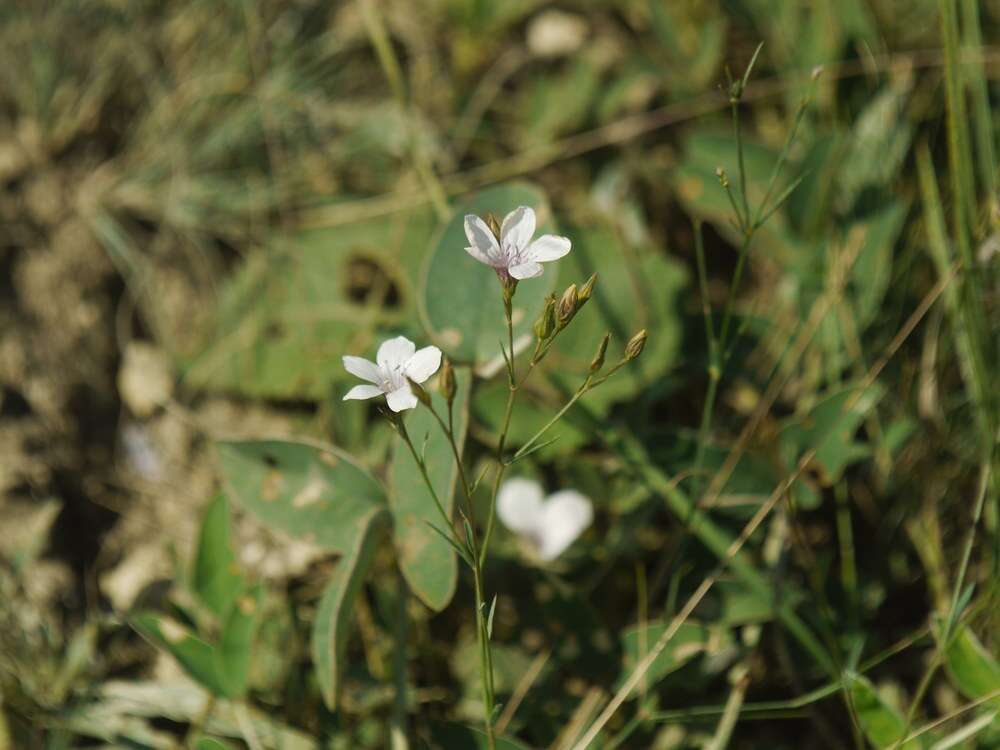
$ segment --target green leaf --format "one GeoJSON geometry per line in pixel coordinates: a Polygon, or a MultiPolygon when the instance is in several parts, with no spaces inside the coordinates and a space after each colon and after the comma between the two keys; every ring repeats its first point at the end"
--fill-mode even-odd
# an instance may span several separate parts
{"type": "Polygon", "coordinates": [[[319,603],[312,631],[311,646],[314,664],[324,701],[330,710],[335,710],[344,671],[344,655],[354,601],[372,561],[380,531],[386,518],[385,512],[380,509],[372,511],[362,520],[351,547],[339,561],[319,603]]]}
{"type": "MultiPolygon", "coordinates": [[[[904,735],[906,724],[904,717],[887,703],[877,692],[873,684],[865,677],[849,672],[844,679],[845,686],[849,693],[850,704],[856,716],[861,729],[875,748],[892,748],[904,735]]],[[[925,747],[922,737],[910,741],[901,746],[900,750],[914,750],[925,747]]]]}
{"type": "Polygon", "coordinates": [[[379,328],[396,328],[415,317],[415,292],[413,284],[435,225],[434,214],[426,208],[399,214],[391,221],[382,218],[311,230],[274,240],[269,247],[250,255],[222,291],[214,336],[198,354],[186,362],[185,382],[192,387],[236,392],[252,396],[279,398],[325,398],[333,381],[350,379],[340,364],[340,356],[361,350],[376,342],[379,328]],[[397,300],[391,305],[384,302],[390,289],[397,300]]]}
{"type": "Polygon", "coordinates": [[[559,287],[574,283],[581,284],[595,272],[599,275],[592,297],[558,338],[546,361],[574,389],[586,376],[600,340],[607,331],[613,335],[606,357],[609,365],[618,360],[627,341],[639,330],[645,328],[650,333],[643,354],[586,397],[588,406],[603,414],[611,403],[632,397],[638,390],[659,378],[677,363],[682,330],[678,298],[687,283],[687,274],[683,265],[650,246],[629,246],[607,226],[596,225],[570,230],[574,250],[559,265],[559,287]]]}
{"type": "Polygon", "coordinates": [[[220,494],[210,504],[202,522],[192,574],[192,588],[200,600],[219,617],[223,617],[241,590],[243,583],[230,542],[229,508],[225,496],[220,494]]]}
{"type": "Polygon", "coordinates": [[[879,385],[872,385],[859,396],[856,388],[850,388],[826,395],[805,415],[795,416],[780,432],[780,442],[789,465],[793,465],[801,454],[811,449],[816,451],[814,461],[824,472],[826,480],[832,482],[838,479],[846,466],[869,453],[867,446],[854,442],[854,435],[867,414],[876,404],[884,391],[879,385]]]}
{"type": "MultiPolygon", "coordinates": [[[[410,588],[431,610],[440,611],[448,604],[454,593],[457,580],[457,565],[454,549],[427,524],[432,524],[447,534],[433,498],[422,477],[418,466],[400,437],[396,437],[389,472],[389,485],[399,567],[410,588]]],[[[405,417],[408,432],[418,450],[422,450],[428,473],[439,498],[450,518],[456,494],[463,495],[458,486],[458,471],[449,442],[429,410],[421,405],[405,417]]],[[[467,368],[456,368],[456,392],[453,407],[455,436],[460,453],[464,444],[468,421],[468,407],[471,378],[467,368]]],[[[443,420],[447,421],[447,405],[440,393],[431,393],[433,406],[443,420]]]]}
{"type": "MultiPolygon", "coordinates": [[[[656,656],[645,675],[647,684],[652,685],[699,655],[717,653],[731,642],[724,629],[713,629],[695,622],[688,621],[683,623],[661,652],[656,656]]],[[[647,623],[643,626],[633,626],[623,632],[621,638],[624,661],[619,683],[626,681],[638,664],[652,649],[670,624],[658,621],[647,623]]]]}
{"type": "Polygon", "coordinates": [[[206,737],[200,737],[195,744],[195,750],[232,750],[231,746],[217,739],[206,737]]]}
{"type": "Polygon", "coordinates": [[[264,587],[258,585],[234,601],[223,626],[219,642],[216,648],[216,667],[229,697],[240,697],[246,692],[255,632],[260,620],[260,613],[264,587]]]}
{"type": "MultiPolygon", "coordinates": [[[[1000,663],[990,654],[979,640],[967,626],[959,624],[945,650],[945,661],[947,669],[955,685],[965,697],[974,700],[1000,690],[1000,663]]],[[[1000,707],[1000,697],[991,702],[1000,707]]]]}
{"type": "Polygon", "coordinates": [[[218,446],[221,472],[230,497],[257,516],[264,524],[330,550],[345,553],[352,547],[372,511],[385,503],[384,491],[374,478],[349,456],[331,447],[323,448],[300,443],[277,441],[248,441],[244,442],[220,442],[218,446]]]}
{"type": "MultiPolygon", "coordinates": [[[[456,724],[440,724],[432,726],[432,739],[430,747],[436,750],[488,750],[488,741],[485,733],[477,728],[456,724]]],[[[495,750],[528,750],[527,746],[516,740],[504,737],[496,737],[495,750]]]]}
{"type": "Polygon", "coordinates": [[[225,682],[217,671],[216,651],[214,647],[171,619],[152,613],[141,613],[132,618],[131,624],[141,635],[156,646],[169,652],[192,678],[215,695],[224,696],[228,695],[225,682]]]}
{"type": "MultiPolygon", "coordinates": [[[[463,249],[469,245],[464,230],[465,214],[484,215],[492,211],[500,219],[520,205],[527,205],[535,209],[537,220],[536,236],[555,232],[550,209],[543,193],[529,184],[517,182],[489,188],[478,193],[469,201],[460,206],[432,244],[423,273],[419,302],[421,315],[434,341],[457,362],[479,364],[501,360],[499,341],[507,342],[507,334],[500,284],[494,270],[470,257],[463,249]]],[[[546,296],[553,289],[557,275],[550,266],[541,277],[520,282],[513,302],[514,338],[529,334],[546,296]]]]}

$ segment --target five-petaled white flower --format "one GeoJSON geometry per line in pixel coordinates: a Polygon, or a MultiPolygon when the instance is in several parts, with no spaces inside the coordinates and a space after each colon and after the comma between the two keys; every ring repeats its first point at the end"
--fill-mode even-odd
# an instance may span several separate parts
{"type": "Polygon", "coordinates": [[[556,559],[591,524],[593,517],[592,502],[576,490],[562,490],[545,498],[542,486],[533,480],[522,478],[506,480],[500,489],[497,498],[497,512],[502,522],[511,530],[527,539],[540,560],[546,562],[556,559]]]}
{"type": "Polygon", "coordinates": [[[520,206],[506,216],[502,223],[499,243],[487,224],[480,217],[470,214],[465,217],[465,232],[470,245],[466,250],[475,259],[494,268],[501,278],[509,277],[520,280],[537,277],[543,273],[541,263],[557,260],[570,252],[571,244],[569,238],[546,234],[532,241],[536,226],[536,218],[532,207],[520,206]]]}
{"type": "Polygon", "coordinates": [[[385,394],[388,406],[394,413],[415,407],[419,401],[410,386],[410,382],[423,383],[437,371],[441,363],[442,353],[436,346],[428,346],[417,351],[414,343],[402,335],[382,342],[377,352],[375,363],[363,358],[354,356],[343,356],[343,365],[348,372],[371,383],[371,385],[357,385],[344,396],[344,400],[367,399],[385,394]]]}

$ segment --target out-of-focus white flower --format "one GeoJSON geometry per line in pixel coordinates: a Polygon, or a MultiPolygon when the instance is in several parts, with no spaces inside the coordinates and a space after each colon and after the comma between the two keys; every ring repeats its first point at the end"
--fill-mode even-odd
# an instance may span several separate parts
{"type": "Polygon", "coordinates": [[[357,385],[344,396],[344,400],[367,399],[385,394],[388,406],[394,413],[415,407],[419,401],[410,386],[410,382],[423,383],[437,371],[441,362],[441,352],[436,346],[428,346],[416,351],[415,344],[402,335],[388,340],[379,345],[375,363],[357,356],[343,356],[343,365],[348,372],[370,383],[370,385],[357,385]]]}
{"type": "Polygon", "coordinates": [[[540,276],[543,270],[541,263],[557,260],[569,253],[572,244],[568,238],[554,235],[543,235],[532,241],[536,226],[536,218],[532,207],[520,206],[506,216],[501,225],[499,242],[487,224],[478,216],[466,214],[464,228],[470,245],[465,250],[477,260],[494,268],[500,276],[521,280],[540,276]]]}
{"type": "Polygon", "coordinates": [[[592,502],[576,490],[563,490],[546,497],[540,483],[524,478],[514,478],[503,483],[497,497],[497,512],[500,519],[510,530],[528,539],[540,560],[547,562],[556,559],[591,524],[593,517],[592,502]]]}

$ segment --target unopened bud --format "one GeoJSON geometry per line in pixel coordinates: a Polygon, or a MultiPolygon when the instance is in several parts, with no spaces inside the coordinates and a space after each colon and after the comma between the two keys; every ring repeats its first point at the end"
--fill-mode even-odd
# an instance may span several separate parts
{"type": "Polygon", "coordinates": [[[497,242],[500,242],[501,234],[501,226],[496,216],[492,213],[487,213],[485,217],[485,222],[497,240],[497,242]]]}
{"type": "Polygon", "coordinates": [[[575,283],[568,286],[559,301],[557,315],[559,324],[562,328],[570,321],[575,314],[579,306],[579,294],[575,283]]]}
{"type": "Polygon", "coordinates": [[[630,339],[625,348],[625,360],[630,361],[638,357],[642,352],[646,342],[647,334],[646,329],[642,329],[630,339]]]}
{"type": "Polygon", "coordinates": [[[410,380],[410,386],[413,393],[421,403],[428,407],[431,406],[431,399],[429,394],[420,384],[410,380]]]}
{"type": "Polygon", "coordinates": [[[606,351],[611,336],[610,332],[605,334],[600,343],[596,353],[590,365],[589,370],[590,374],[595,374],[600,371],[604,364],[606,351]]]}
{"type": "Polygon", "coordinates": [[[597,275],[595,272],[584,284],[580,289],[578,294],[579,300],[579,305],[581,306],[587,302],[590,298],[592,296],[593,290],[597,280],[597,275]]]}
{"type": "Polygon", "coordinates": [[[554,330],[556,323],[556,315],[555,311],[556,303],[554,295],[547,296],[543,310],[536,321],[533,329],[536,336],[540,341],[547,340],[554,330]]]}
{"type": "Polygon", "coordinates": [[[722,167],[717,167],[715,173],[719,181],[723,188],[728,188],[730,183],[727,175],[725,171],[722,167]]]}
{"type": "Polygon", "coordinates": [[[452,403],[454,399],[456,391],[456,383],[454,369],[449,359],[446,356],[443,360],[440,372],[439,380],[441,392],[448,404],[452,403]]]}

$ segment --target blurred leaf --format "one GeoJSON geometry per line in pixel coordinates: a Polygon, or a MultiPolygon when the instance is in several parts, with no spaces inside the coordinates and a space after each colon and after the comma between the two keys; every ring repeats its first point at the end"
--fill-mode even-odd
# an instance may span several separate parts
{"type": "MultiPolygon", "coordinates": [[[[482,384],[475,390],[472,409],[475,417],[472,428],[477,439],[495,447],[503,420],[509,389],[506,380],[499,380],[482,384]]],[[[526,442],[551,419],[554,410],[544,403],[540,403],[536,396],[528,392],[521,392],[515,406],[516,416],[512,419],[506,442],[507,448],[516,449],[526,442]]],[[[566,420],[561,420],[546,437],[557,439],[552,444],[540,450],[537,454],[543,458],[567,454],[587,441],[586,433],[566,420]]]]}
{"type": "Polygon", "coordinates": [[[850,274],[850,286],[859,326],[863,329],[878,313],[891,278],[893,249],[902,230],[909,207],[905,202],[895,201],[849,230],[863,232],[863,245],[850,274]]]}
{"type": "Polygon", "coordinates": [[[263,586],[257,585],[234,601],[223,625],[218,645],[216,646],[217,670],[226,687],[226,694],[231,697],[241,697],[246,691],[255,631],[260,620],[260,612],[263,595],[263,586]]]}
{"type": "MultiPolygon", "coordinates": [[[[422,318],[435,342],[457,362],[483,364],[501,357],[500,343],[508,341],[500,284],[494,271],[471,257],[464,249],[469,244],[464,231],[465,214],[485,215],[491,211],[500,219],[522,204],[535,209],[537,220],[536,236],[555,232],[549,206],[542,192],[529,184],[518,182],[492,187],[482,191],[457,209],[451,219],[433,243],[424,270],[419,304],[422,318]]],[[[529,333],[547,295],[555,285],[556,274],[550,264],[542,277],[521,281],[513,301],[514,339],[529,333]]]]}
{"type": "Polygon", "coordinates": [[[623,242],[617,234],[604,227],[594,226],[572,230],[573,250],[559,265],[559,288],[575,283],[580,285],[595,271],[598,277],[592,298],[560,335],[547,361],[569,388],[575,388],[587,374],[598,344],[605,332],[613,333],[606,360],[611,364],[619,358],[626,342],[640,329],[645,328],[649,333],[643,354],[586,397],[588,405],[604,414],[611,403],[631,398],[643,387],[655,381],[675,366],[682,334],[677,298],[687,282],[687,274],[683,264],[648,246],[632,247],[623,242]]]}
{"type": "Polygon", "coordinates": [[[227,681],[219,674],[216,650],[213,646],[197,637],[175,621],[153,613],[141,613],[132,618],[131,623],[140,634],[156,646],[169,652],[190,676],[215,695],[222,696],[229,696],[227,681]]]}
{"type": "Polygon", "coordinates": [[[372,511],[362,519],[355,533],[353,545],[339,561],[319,603],[312,631],[312,655],[324,702],[331,711],[336,710],[337,700],[344,670],[344,653],[349,633],[354,601],[371,564],[383,523],[386,517],[384,511],[379,509],[372,511]]]}
{"type": "MultiPolygon", "coordinates": [[[[1000,690],[1000,662],[986,650],[984,646],[966,625],[958,625],[947,647],[945,654],[945,663],[952,680],[962,694],[969,699],[977,699],[1000,690]]],[[[993,702],[1000,707],[1000,697],[993,702]]]]}
{"type": "Polygon", "coordinates": [[[877,385],[872,385],[858,397],[857,389],[847,389],[821,398],[806,415],[791,418],[790,423],[782,429],[779,440],[789,468],[808,450],[815,449],[814,462],[823,469],[825,481],[832,482],[838,479],[847,465],[868,454],[869,448],[865,445],[854,441],[854,435],[867,414],[881,398],[884,389],[877,385]],[[851,408],[845,408],[853,401],[851,408]]]}
{"type": "MultiPolygon", "coordinates": [[[[432,738],[430,746],[434,750],[487,750],[488,742],[485,733],[479,729],[457,724],[439,724],[432,727],[432,738]]],[[[513,739],[497,736],[495,744],[496,750],[528,750],[527,746],[513,739]]]]}
{"type": "Polygon", "coordinates": [[[231,746],[223,742],[213,738],[205,737],[200,737],[195,744],[195,750],[232,750],[231,746]]]}
{"type": "MultiPolygon", "coordinates": [[[[647,684],[654,685],[665,676],[679,669],[697,656],[717,654],[730,642],[724,630],[711,628],[687,620],[683,623],[661,652],[655,658],[645,674],[647,684]]],[[[619,685],[627,680],[639,663],[645,658],[669,626],[667,622],[650,622],[642,626],[633,626],[623,631],[621,638],[624,660],[619,685]]]]}
{"type": "Polygon", "coordinates": [[[594,98],[601,88],[598,70],[584,55],[578,55],[565,71],[536,77],[523,91],[522,109],[527,115],[526,132],[521,139],[523,148],[536,147],[550,142],[560,135],[579,129],[583,124],[594,98]]]}
{"type": "Polygon", "coordinates": [[[239,593],[243,583],[230,542],[229,506],[225,496],[220,494],[210,504],[205,514],[200,531],[192,575],[192,588],[201,601],[220,618],[224,616],[239,593]]]}
{"type": "Polygon", "coordinates": [[[386,219],[356,222],[330,229],[315,229],[274,241],[268,249],[251,254],[222,291],[214,334],[205,348],[186,366],[185,381],[193,387],[236,392],[253,396],[279,398],[324,398],[333,380],[349,378],[340,364],[340,356],[360,350],[375,340],[378,327],[394,327],[414,317],[414,292],[411,279],[416,278],[419,259],[435,225],[430,211],[418,210],[386,219]]]}
{"type": "MultiPolygon", "coordinates": [[[[873,684],[865,677],[849,672],[844,678],[845,686],[849,693],[850,705],[864,734],[875,748],[892,748],[903,737],[906,730],[906,722],[903,716],[885,702],[877,692],[873,684]]],[[[925,747],[926,734],[902,745],[899,750],[914,750],[925,747]]]]}
{"type": "MultiPolygon", "coordinates": [[[[454,594],[457,578],[457,562],[455,553],[448,543],[427,526],[428,522],[441,526],[443,522],[417,465],[405,444],[397,437],[394,442],[393,455],[389,470],[390,504],[394,520],[394,540],[401,572],[412,590],[427,606],[436,611],[444,610],[454,594]]],[[[410,412],[406,419],[407,430],[416,447],[422,454],[439,499],[451,518],[455,495],[464,496],[458,484],[458,472],[449,442],[428,409],[422,407],[410,412]]],[[[456,392],[453,406],[455,439],[461,454],[467,431],[471,374],[467,368],[456,368],[456,392]]],[[[442,419],[447,419],[447,406],[442,394],[434,392],[432,396],[433,406],[442,419]]]]}
{"type": "Polygon", "coordinates": [[[331,447],[323,448],[300,443],[276,441],[218,442],[220,469],[230,497],[252,512],[262,523],[329,550],[345,553],[352,548],[373,510],[385,505],[385,492],[371,475],[355,463],[351,457],[331,447]]]}

